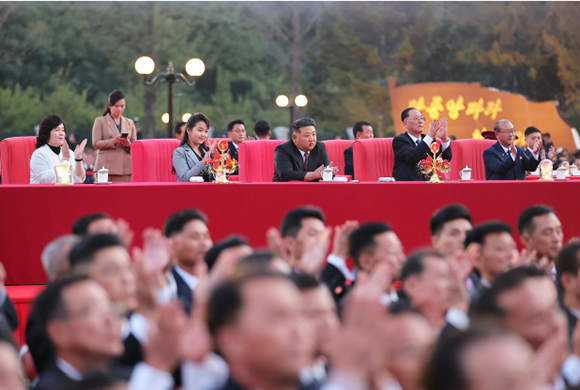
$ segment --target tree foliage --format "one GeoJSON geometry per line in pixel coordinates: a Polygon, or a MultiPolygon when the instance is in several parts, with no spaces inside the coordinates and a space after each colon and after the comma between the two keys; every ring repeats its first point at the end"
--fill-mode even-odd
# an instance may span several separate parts
{"type": "Polygon", "coordinates": [[[0,3],[0,138],[16,134],[29,134],[44,116],[53,112],[62,114],[69,128],[89,134],[94,119],[100,112],[111,90],[122,89],[127,95],[126,117],[140,117],[139,125],[147,136],[163,136],[166,128],[160,118],[167,109],[167,84],[146,87],[134,69],[134,62],[140,55],[148,55],[156,61],[155,73],[165,71],[170,60],[181,73],[189,58],[198,57],[204,60],[207,70],[192,89],[178,82],[174,87],[174,117],[177,121],[183,113],[201,111],[209,115],[216,130],[221,131],[230,120],[240,118],[251,128],[254,121],[265,118],[274,126],[289,126],[289,111],[275,106],[276,95],[304,93],[310,102],[300,115],[316,118],[322,138],[345,135],[344,130],[358,120],[369,120],[381,136],[392,134],[393,125],[386,77],[396,77],[401,84],[437,81],[478,81],[485,85],[522,94],[535,101],[558,100],[561,115],[575,125],[580,126],[580,34],[575,22],[580,16],[580,2],[442,2],[436,3],[386,2],[65,2],[0,3]]]}

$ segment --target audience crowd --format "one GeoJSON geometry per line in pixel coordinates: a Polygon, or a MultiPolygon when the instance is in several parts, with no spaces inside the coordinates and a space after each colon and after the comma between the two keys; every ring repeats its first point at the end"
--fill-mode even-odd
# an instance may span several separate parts
{"type": "MultiPolygon", "coordinates": [[[[127,221],[101,213],[88,215],[74,222],[70,235],[61,236],[47,245],[40,259],[50,281],[34,302],[26,326],[26,345],[18,351],[11,334],[18,325],[18,316],[4,286],[0,290],[0,387],[8,389],[136,389],[265,390],[316,389],[337,390],[479,390],[580,389],[580,268],[580,243],[574,238],[565,244],[561,223],[553,209],[541,204],[523,210],[516,226],[523,249],[518,251],[511,226],[501,221],[488,221],[475,226],[469,210],[460,204],[451,204],[435,212],[429,222],[432,246],[406,254],[396,233],[386,222],[345,221],[341,226],[327,226],[324,211],[309,205],[289,211],[278,227],[266,231],[268,249],[253,248],[243,236],[234,235],[213,243],[210,222],[201,210],[185,209],[167,217],[164,226],[143,231],[143,248],[132,246],[133,234],[127,221]]],[[[6,278],[5,270],[0,266],[0,287],[6,278]]]]}

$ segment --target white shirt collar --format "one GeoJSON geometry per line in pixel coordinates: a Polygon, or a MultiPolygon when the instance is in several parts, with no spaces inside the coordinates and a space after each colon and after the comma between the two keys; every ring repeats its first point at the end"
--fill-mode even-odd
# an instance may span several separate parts
{"type": "Polygon", "coordinates": [[[59,357],[57,357],[56,362],[57,367],[68,377],[73,380],[78,382],[82,380],[83,376],[81,372],[76,368],[69,363],[59,357]]]}
{"type": "Polygon", "coordinates": [[[176,271],[181,277],[191,290],[195,289],[199,283],[199,279],[195,276],[187,272],[182,269],[177,265],[175,265],[175,269],[176,271]]]}
{"type": "Polygon", "coordinates": [[[419,141],[421,140],[417,138],[408,132],[407,133],[411,138],[416,145],[417,141],[419,141]]]}
{"type": "Polygon", "coordinates": [[[327,262],[335,267],[342,273],[346,280],[347,279],[353,281],[355,280],[355,276],[353,272],[349,270],[349,269],[346,264],[346,261],[337,255],[331,254],[327,256],[327,262]]]}
{"type": "Polygon", "coordinates": [[[498,141],[499,144],[505,152],[509,154],[510,152],[510,148],[507,148],[505,147],[498,141]]]}
{"type": "Polygon", "coordinates": [[[232,143],[234,146],[237,151],[239,148],[238,144],[236,144],[236,143],[232,141],[232,143]]]}
{"type": "Polygon", "coordinates": [[[481,284],[485,287],[487,288],[491,288],[491,283],[486,280],[482,278],[481,280],[481,284]]]}

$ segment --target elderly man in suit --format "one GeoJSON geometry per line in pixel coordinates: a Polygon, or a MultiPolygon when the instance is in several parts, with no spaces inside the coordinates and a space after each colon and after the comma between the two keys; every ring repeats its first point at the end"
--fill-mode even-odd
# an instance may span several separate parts
{"type": "Polygon", "coordinates": [[[322,170],[331,163],[323,143],[317,142],[316,131],[316,124],[314,120],[310,118],[302,118],[293,122],[292,127],[293,130],[292,139],[287,142],[276,147],[274,159],[275,169],[273,182],[285,182],[293,180],[302,181],[310,181],[321,180],[322,170]]]}
{"type": "Polygon", "coordinates": [[[428,155],[432,155],[430,148],[431,143],[438,137],[441,139],[442,158],[451,162],[452,155],[447,128],[447,119],[435,120],[432,125],[430,123],[427,135],[423,135],[425,119],[420,111],[411,107],[404,110],[401,116],[406,132],[398,136],[393,139],[394,164],[393,175],[396,181],[425,181],[426,177],[418,172],[417,164],[428,155]]]}
{"type": "Polygon", "coordinates": [[[512,123],[508,120],[503,119],[496,122],[494,126],[494,131],[498,141],[490,147],[484,151],[483,155],[487,180],[525,180],[525,171],[534,172],[539,164],[539,154],[541,146],[541,140],[538,139],[533,145],[532,151],[527,151],[522,148],[514,144],[516,131],[512,123]]]}

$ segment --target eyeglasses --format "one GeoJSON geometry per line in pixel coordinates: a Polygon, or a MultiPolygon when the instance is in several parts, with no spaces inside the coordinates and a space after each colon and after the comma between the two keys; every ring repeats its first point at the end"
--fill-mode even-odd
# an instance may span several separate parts
{"type": "Polygon", "coordinates": [[[500,131],[498,132],[500,133],[508,135],[510,134],[514,134],[516,133],[516,129],[514,128],[510,129],[508,129],[500,131]]]}
{"type": "Polygon", "coordinates": [[[423,121],[423,123],[426,119],[425,117],[421,116],[422,117],[408,118],[408,119],[412,121],[423,121]]]}

